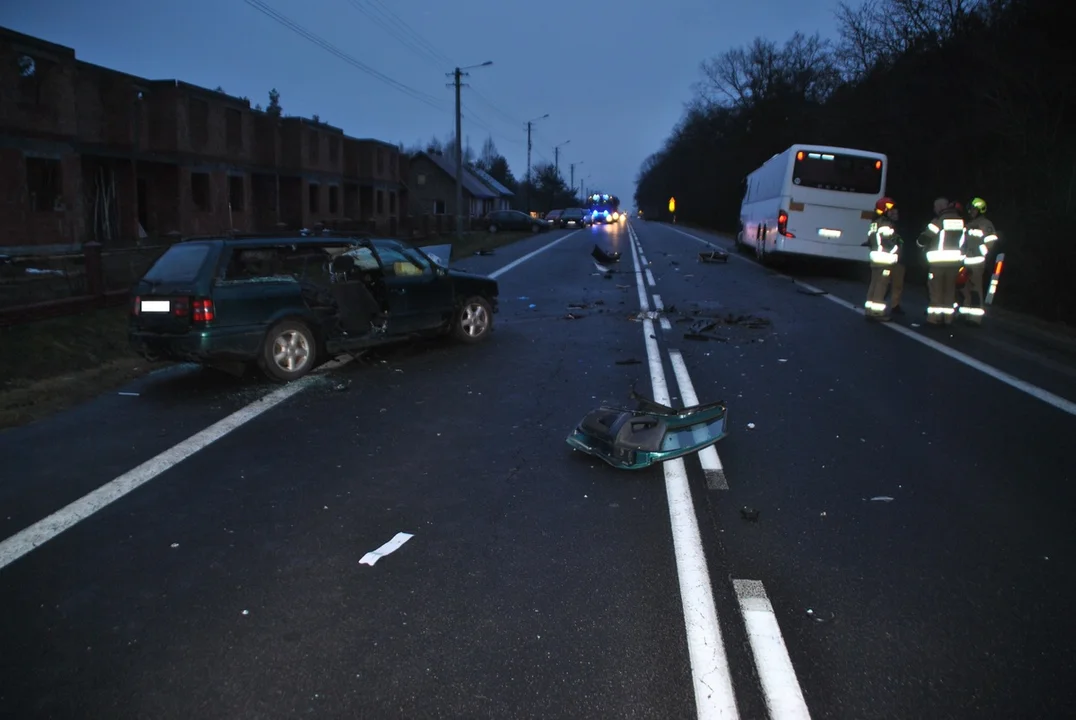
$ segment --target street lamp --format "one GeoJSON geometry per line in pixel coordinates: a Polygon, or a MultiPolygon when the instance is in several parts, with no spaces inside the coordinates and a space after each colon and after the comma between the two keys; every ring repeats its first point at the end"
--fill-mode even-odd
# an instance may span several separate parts
{"type": "Polygon", "coordinates": [[[455,90],[455,132],[456,136],[455,151],[456,178],[456,234],[458,239],[462,239],[463,227],[462,156],[461,99],[461,77],[467,75],[466,70],[494,65],[492,61],[487,61],[482,63],[461,68],[457,66],[451,74],[453,78],[453,83],[455,90]]]}
{"type": "Polygon", "coordinates": [[[527,166],[526,177],[526,207],[528,215],[531,211],[530,200],[530,194],[531,178],[530,180],[531,166],[532,136],[532,125],[538,121],[550,117],[549,112],[544,115],[533,119],[527,122],[527,166]]]}
{"type": "Polygon", "coordinates": [[[555,159],[555,167],[559,175],[559,149],[564,146],[570,143],[572,140],[566,140],[566,141],[554,147],[555,159]]]}

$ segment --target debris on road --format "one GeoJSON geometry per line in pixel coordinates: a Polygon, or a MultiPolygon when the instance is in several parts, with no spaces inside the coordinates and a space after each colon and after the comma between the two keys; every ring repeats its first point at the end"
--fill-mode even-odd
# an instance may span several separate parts
{"type": "Polygon", "coordinates": [[[479,249],[474,252],[474,256],[491,256],[495,255],[495,251],[488,249],[479,249]]]}
{"type": "Polygon", "coordinates": [[[373,551],[367,553],[360,559],[359,564],[364,564],[372,566],[380,559],[394,552],[404,545],[413,535],[408,533],[398,532],[392,539],[373,551]]]}
{"type": "Polygon", "coordinates": [[[749,422],[747,425],[748,429],[753,429],[756,427],[754,423],[753,422],[749,422]]]}
{"type": "Polygon", "coordinates": [[[120,396],[136,397],[140,397],[140,393],[134,392],[118,392],[117,394],[120,396]]]}
{"type": "Polygon", "coordinates": [[[564,316],[564,319],[569,320],[576,320],[581,319],[587,316],[570,312],[564,316]]]}
{"type": "Polygon", "coordinates": [[[642,364],[642,361],[634,358],[619,360],[615,361],[615,365],[635,365],[642,364]]]}
{"type": "Polygon", "coordinates": [[[351,379],[346,381],[338,384],[334,386],[334,391],[340,392],[348,390],[351,384],[351,379]]]}
{"type": "Polygon", "coordinates": [[[806,608],[806,615],[812,620],[819,623],[824,623],[832,621],[835,617],[834,612],[821,613],[811,608],[806,608]]]}
{"type": "Polygon", "coordinates": [[[642,396],[633,389],[630,396],[638,403],[635,409],[602,406],[586,415],[566,440],[571,447],[597,457],[618,469],[636,470],[694,453],[715,444],[727,434],[727,408],[723,401],[675,409],[642,396]]]}
{"type": "Polygon", "coordinates": [[[729,339],[715,334],[693,332],[689,331],[684,334],[684,339],[696,341],[708,341],[729,342],[729,339]]]}
{"type": "Polygon", "coordinates": [[[869,499],[873,502],[892,502],[895,498],[888,496],[876,496],[869,499]]]}
{"type": "Polygon", "coordinates": [[[714,250],[698,252],[698,261],[704,263],[727,263],[729,258],[728,254],[721,250],[715,248],[714,250]]]}
{"type": "Polygon", "coordinates": [[[751,508],[745,507],[741,508],[740,513],[742,519],[752,522],[757,522],[759,518],[760,512],[759,510],[751,508]]]}
{"type": "Polygon", "coordinates": [[[603,248],[596,244],[593,249],[591,254],[598,263],[604,264],[618,262],[621,258],[620,252],[603,248]]]}

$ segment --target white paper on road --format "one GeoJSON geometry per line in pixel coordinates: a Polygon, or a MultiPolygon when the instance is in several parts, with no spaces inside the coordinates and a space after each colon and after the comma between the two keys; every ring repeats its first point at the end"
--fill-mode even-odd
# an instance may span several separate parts
{"type": "Polygon", "coordinates": [[[389,541],[375,550],[367,553],[360,559],[359,564],[365,564],[372,566],[381,558],[394,552],[404,545],[414,535],[407,533],[399,532],[389,541]]]}

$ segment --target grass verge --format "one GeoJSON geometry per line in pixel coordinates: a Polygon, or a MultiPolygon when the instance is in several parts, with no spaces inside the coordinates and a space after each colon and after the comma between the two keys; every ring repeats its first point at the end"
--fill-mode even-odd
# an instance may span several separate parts
{"type": "Polygon", "coordinates": [[[118,307],[0,329],[0,429],[23,425],[92,398],[131,379],[164,365],[160,363],[150,363],[131,352],[127,340],[127,309],[118,307]]]}

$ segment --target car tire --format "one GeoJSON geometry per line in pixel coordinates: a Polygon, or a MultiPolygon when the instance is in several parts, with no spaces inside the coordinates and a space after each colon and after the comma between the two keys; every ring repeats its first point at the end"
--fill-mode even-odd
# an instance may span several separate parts
{"type": "Polygon", "coordinates": [[[274,325],[266,335],[259,360],[259,365],[263,373],[272,380],[278,382],[289,382],[299,379],[313,370],[316,366],[318,351],[318,341],[310,327],[300,320],[285,320],[274,325]]]}
{"type": "Polygon", "coordinates": [[[491,306],[483,297],[473,296],[464,301],[453,318],[452,329],[453,337],[460,342],[469,343],[476,343],[485,340],[493,329],[493,315],[491,306]]]}
{"type": "Polygon", "coordinates": [[[491,224],[487,230],[491,233],[495,233],[499,230],[496,224],[491,224]]]}

